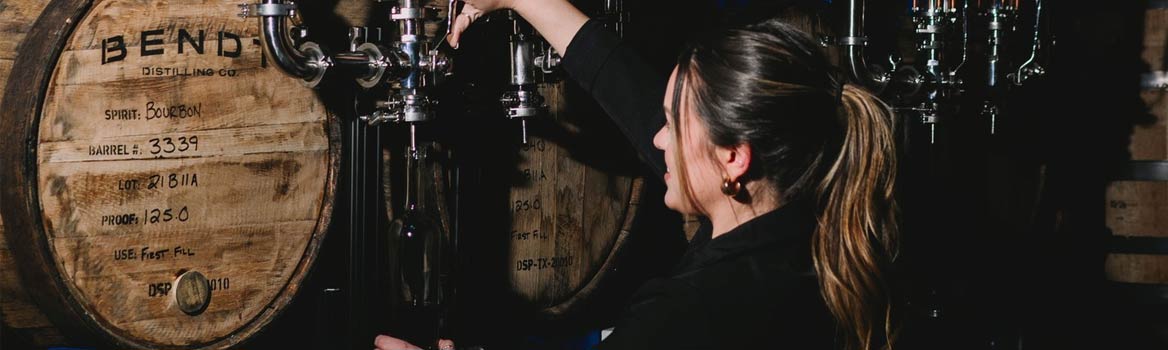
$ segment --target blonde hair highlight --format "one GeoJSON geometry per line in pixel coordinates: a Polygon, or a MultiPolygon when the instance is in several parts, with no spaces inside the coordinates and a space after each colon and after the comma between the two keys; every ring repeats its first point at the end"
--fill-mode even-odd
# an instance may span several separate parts
{"type": "Polygon", "coordinates": [[[896,332],[892,320],[892,302],[883,267],[894,258],[898,240],[897,209],[894,199],[894,186],[897,166],[892,111],[886,104],[858,86],[847,84],[843,87],[840,110],[846,129],[841,149],[817,190],[821,208],[816,234],[812,241],[815,269],[818,274],[822,294],[829,308],[840,324],[853,332],[849,348],[871,349],[876,331],[881,332],[889,349],[896,332]],[[878,324],[884,324],[883,329],[875,329],[878,324]]]}

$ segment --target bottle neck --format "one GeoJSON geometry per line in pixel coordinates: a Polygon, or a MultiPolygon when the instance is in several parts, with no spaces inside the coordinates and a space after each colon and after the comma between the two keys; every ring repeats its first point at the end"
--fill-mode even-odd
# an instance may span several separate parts
{"type": "Polygon", "coordinates": [[[425,152],[411,146],[407,147],[406,156],[406,166],[407,170],[405,208],[407,211],[418,210],[423,210],[425,207],[424,202],[424,189],[426,182],[425,152]]]}

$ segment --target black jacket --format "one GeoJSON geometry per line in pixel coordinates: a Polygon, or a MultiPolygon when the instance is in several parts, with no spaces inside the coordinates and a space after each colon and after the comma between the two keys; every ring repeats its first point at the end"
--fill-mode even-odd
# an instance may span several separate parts
{"type": "MultiPolygon", "coordinates": [[[[708,222],[704,222],[671,277],[649,281],[636,292],[626,313],[617,323],[614,332],[598,347],[605,350],[621,349],[836,349],[834,322],[821,297],[812,265],[810,239],[815,227],[815,215],[807,204],[791,203],[779,209],[759,216],[714,239],[708,222]]],[[[665,171],[663,153],[652,145],[653,136],[665,122],[662,103],[666,82],[655,76],[648,65],[597,21],[588,21],[575,36],[564,55],[563,67],[608,113],[660,179],[665,171]]]]}

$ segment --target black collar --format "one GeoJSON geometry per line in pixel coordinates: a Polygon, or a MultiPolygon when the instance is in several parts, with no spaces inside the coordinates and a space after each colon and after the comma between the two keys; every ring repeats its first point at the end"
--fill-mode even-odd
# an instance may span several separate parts
{"type": "Polygon", "coordinates": [[[711,238],[712,234],[712,226],[707,218],[699,218],[701,224],[675,271],[679,274],[697,270],[717,262],[736,257],[758,249],[763,249],[781,244],[807,244],[816,226],[815,214],[807,203],[795,202],[758,216],[715,238],[711,238]]]}

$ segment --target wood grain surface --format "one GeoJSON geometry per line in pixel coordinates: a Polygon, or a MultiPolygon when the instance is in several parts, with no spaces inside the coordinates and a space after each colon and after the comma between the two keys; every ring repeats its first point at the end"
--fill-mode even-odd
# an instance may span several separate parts
{"type": "MultiPolygon", "coordinates": [[[[1106,222],[1114,235],[1168,238],[1168,181],[1115,181],[1108,185],[1106,196],[1106,222]]],[[[1148,106],[1148,112],[1155,117],[1155,122],[1134,126],[1129,150],[1133,160],[1147,160],[1168,161],[1168,90],[1143,90],[1140,95],[1148,106]]],[[[1109,280],[1132,283],[1168,284],[1168,256],[1143,254],[1110,254],[1106,260],[1105,269],[1109,280]]],[[[1144,47],[1142,57],[1150,71],[1165,71],[1164,55],[1168,40],[1168,9],[1152,8],[1147,10],[1145,18],[1144,47]]]]}
{"type": "Polygon", "coordinates": [[[56,61],[46,62],[51,71],[32,135],[34,149],[10,150],[32,155],[32,164],[8,163],[35,180],[35,191],[10,203],[36,202],[25,210],[41,222],[27,227],[32,240],[44,243],[50,266],[22,270],[45,270],[68,296],[48,299],[71,300],[73,305],[59,306],[57,322],[73,323],[121,346],[141,348],[225,348],[239,343],[268,323],[291,300],[314,257],[330,218],[337,165],[337,131],[325,108],[310,89],[263,62],[256,19],[237,18],[237,1],[202,0],[178,2],[109,0],[93,2],[73,28],[56,61]],[[211,296],[204,310],[186,313],[177,306],[176,278],[193,271],[206,277],[211,296]]]}

